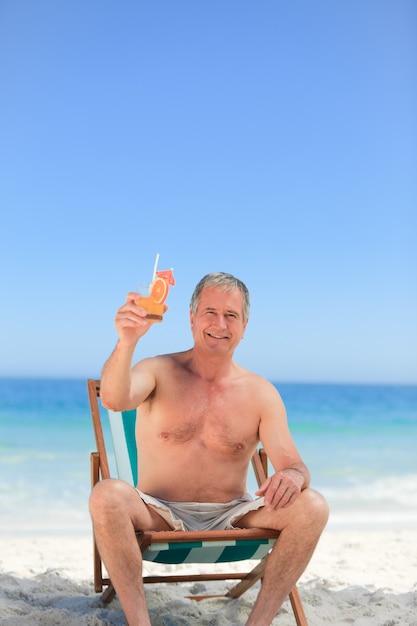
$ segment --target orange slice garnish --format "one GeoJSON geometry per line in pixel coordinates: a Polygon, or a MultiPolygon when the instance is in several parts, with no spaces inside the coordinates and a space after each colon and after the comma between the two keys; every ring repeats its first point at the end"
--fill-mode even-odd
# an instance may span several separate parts
{"type": "Polygon", "coordinates": [[[168,295],[169,287],[168,282],[163,278],[158,275],[152,283],[150,290],[150,296],[155,303],[159,304],[163,303],[166,299],[168,295]]]}
{"type": "Polygon", "coordinates": [[[175,281],[172,268],[168,270],[157,271],[156,274],[158,276],[165,279],[168,283],[169,285],[174,286],[175,286],[175,281]]]}

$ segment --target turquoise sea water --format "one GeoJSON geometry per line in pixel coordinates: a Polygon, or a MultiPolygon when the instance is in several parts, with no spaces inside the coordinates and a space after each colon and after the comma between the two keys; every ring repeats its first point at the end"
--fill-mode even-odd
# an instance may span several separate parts
{"type": "MultiPolygon", "coordinates": [[[[290,427],[297,445],[312,474],[312,484],[327,497],[331,510],[330,524],[337,527],[359,524],[370,527],[385,524],[396,527],[415,526],[417,521],[417,386],[397,386],[276,384],[286,405],[290,427]]],[[[87,505],[90,488],[89,453],[95,449],[85,380],[18,380],[0,379],[0,534],[35,533],[90,533],[90,525],[87,505]]],[[[256,487],[252,479],[248,484],[252,491],[256,487]]],[[[115,466],[110,454],[110,464],[115,466]]]]}

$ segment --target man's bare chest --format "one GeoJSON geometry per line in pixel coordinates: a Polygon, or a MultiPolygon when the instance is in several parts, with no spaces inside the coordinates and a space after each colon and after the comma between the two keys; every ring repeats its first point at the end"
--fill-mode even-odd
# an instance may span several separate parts
{"type": "Polygon", "coordinates": [[[193,390],[184,388],[180,394],[172,393],[169,398],[165,395],[156,395],[149,407],[149,412],[146,419],[152,430],[152,435],[162,441],[180,444],[190,442],[215,449],[240,452],[252,447],[256,444],[259,426],[259,418],[250,400],[246,398],[244,393],[237,393],[235,389],[227,390],[205,389],[193,390]]]}

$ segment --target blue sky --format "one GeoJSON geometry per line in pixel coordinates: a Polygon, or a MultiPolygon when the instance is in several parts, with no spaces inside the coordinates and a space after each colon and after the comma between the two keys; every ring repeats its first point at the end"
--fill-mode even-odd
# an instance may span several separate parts
{"type": "Polygon", "coordinates": [[[414,0],[310,0],[250,2],[246,0],[122,1],[3,0],[0,7],[0,206],[0,245],[2,305],[0,376],[96,376],[115,343],[114,313],[139,280],[151,274],[156,253],[160,253],[159,269],[174,268],[177,286],[170,291],[167,317],[140,342],[135,357],[190,348],[188,300],[196,283],[207,272],[221,270],[237,274],[251,289],[252,307],[248,331],[235,356],[237,361],[274,381],[383,382],[417,382],[417,5],[414,0]]]}

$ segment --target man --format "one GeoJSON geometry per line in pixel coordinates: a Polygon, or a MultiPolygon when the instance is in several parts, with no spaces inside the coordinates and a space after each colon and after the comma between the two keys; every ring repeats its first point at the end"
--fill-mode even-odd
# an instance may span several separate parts
{"type": "Polygon", "coordinates": [[[129,626],[151,626],[141,579],[142,561],[134,530],[157,530],[247,527],[273,528],[281,532],[270,555],[259,594],[246,626],[268,626],[284,600],[307,566],[328,518],[327,504],[321,495],[309,488],[310,475],[297,450],[288,429],[284,405],[274,386],[263,378],[237,365],[233,359],[234,352],[244,335],[249,316],[249,294],[245,285],[231,274],[213,273],[204,277],[196,287],[190,303],[190,317],[194,346],[187,351],[144,359],[132,367],[133,354],[138,340],[151,328],[145,310],[135,304],[137,294],[129,293],[125,304],[118,310],[115,322],[119,337],[116,348],[102,370],[101,397],[104,405],[115,410],[137,409],[136,432],[139,462],[139,482],[136,490],[125,482],[112,479],[98,483],[91,494],[90,509],[98,548],[123,607],[129,626]],[[246,479],[250,459],[260,441],[265,449],[276,472],[257,490],[258,499],[252,500],[246,492],[246,479]],[[201,503],[196,514],[195,503],[201,503]]]}

